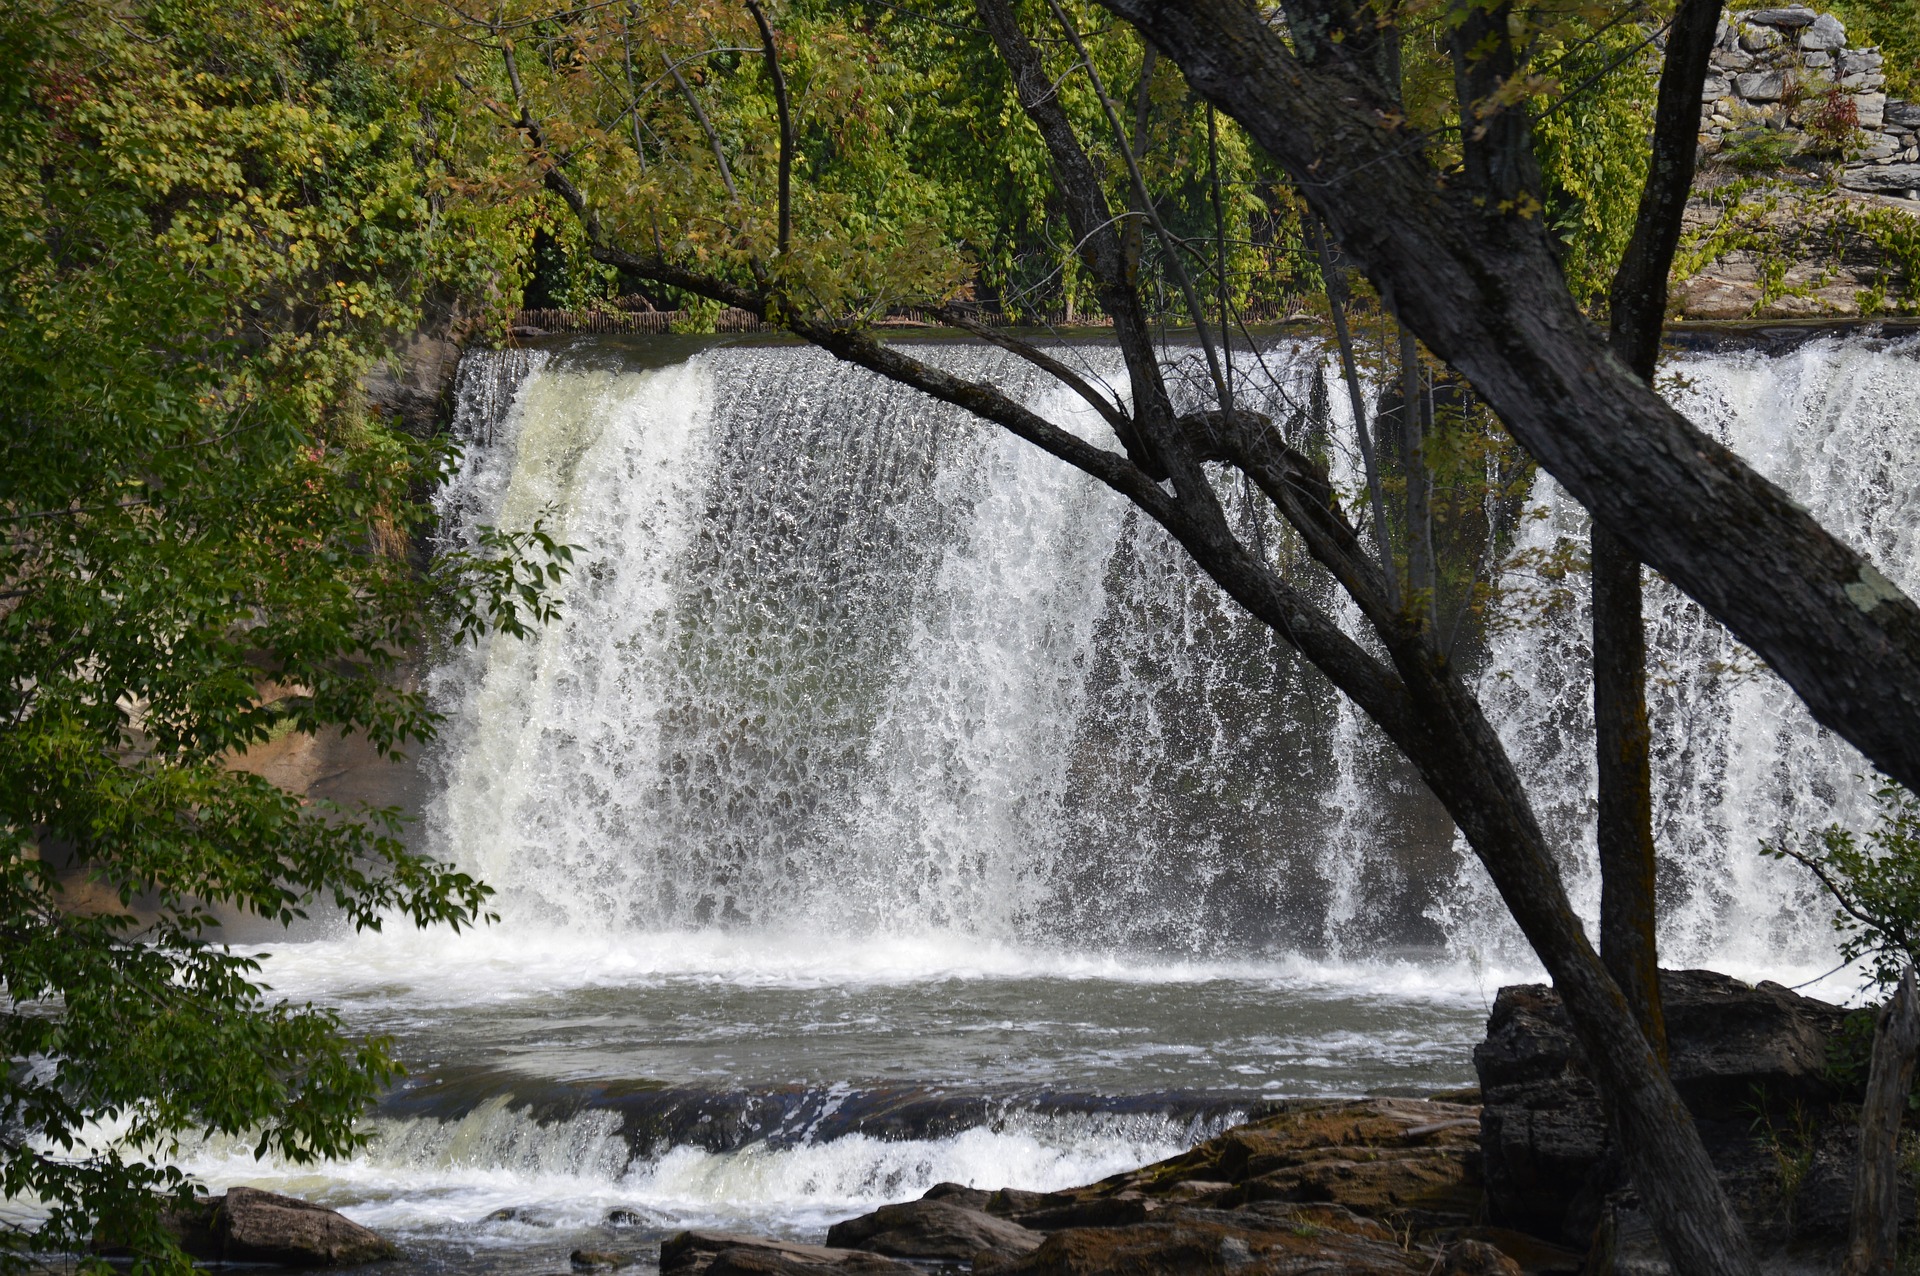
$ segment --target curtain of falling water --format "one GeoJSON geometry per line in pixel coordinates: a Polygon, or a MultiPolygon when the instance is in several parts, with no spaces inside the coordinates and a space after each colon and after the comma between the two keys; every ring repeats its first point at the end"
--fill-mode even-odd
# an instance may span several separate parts
{"type": "MultiPolygon", "coordinates": [[[[431,691],[451,718],[431,827],[437,848],[503,888],[507,907],[597,928],[663,930],[725,926],[860,933],[960,932],[994,940],[1228,955],[1288,949],[1359,955],[1400,940],[1489,952],[1513,941],[1482,878],[1373,728],[1194,571],[1171,540],[1094,482],[992,428],[804,348],[711,348],[668,366],[646,366],[605,345],[551,354],[475,353],[462,367],[459,422],[472,454],[444,499],[454,537],[539,516],[584,551],[559,626],[531,641],[495,640],[435,671],[431,691]]],[[[1656,581],[1650,593],[1663,898],[1670,951],[1698,961],[1754,945],[1813,953],[1831,942],[1802,882],[1755,853],[1761,837],[1863,815],[1861,767],[1693,606],[1656,581]]],[[[1693,355],[1677,364],[1676,401],[1910,587],[1919,455],[1911,350],[1861,341],[1815,343],[1789,356],[1693,355]]],[[[1492,637],[1483,690],[1590,912],[1594,902],[1583,580],[1565,602],[1492,637]]],[[[998,352],[952,345],[935,356],[967,375],[995,380],[1065,427],[1110,447],[1104,424],[1084,405],[998,352]]],[[[1316,352],[1275,346],[1266,406],[1281,417],[1326,373],[1316,352]]],[[[1585,534],[1578,509],[1542,478],[1520,546],[1585,534]]],[[[1090,372],[1118,381],[1110,352],[1076,347],[1090,372]]],[[[1335,480],[1355,481],[1336,448],[1335,480]]],[[[1252,517],[1223,483],[1234,517],[1252,517]]]]}

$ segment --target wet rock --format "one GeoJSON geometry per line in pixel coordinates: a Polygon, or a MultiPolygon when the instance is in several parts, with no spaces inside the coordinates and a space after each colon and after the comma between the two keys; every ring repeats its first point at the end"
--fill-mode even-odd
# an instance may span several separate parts
{"type": "Polygon", "coordinates": [[[616,1270],[629,1266],[638,1261],[634,1256],[607,1251],[577,1249],[569,1255],[570,1266],[577,1271],[607,1271],[616,1270]]]}
{"type": "Polygon", "coordinates": [[[1259,1212],[1174,1209],[1150,1222],[1120,1228],[1073,1228],[1054,1233],[1038,1248],[1017,1260],[975,1263],[975,1271],[1004,1276],[1090,1276],[1118,1272],[1144,1276],[1204,1271],[1249,1272],[1335,1271],[1362,1276],[1402,1276],[1433,1271],[1436,1257],[1431,1251],[1403,1248],[1386,1227],[1333,1206],[1293,1205],[1259,1212]]]}
{"type": "Polygon", "coordinates": [[[618,1228],[645,1227],[652,1221],[648,1214],[639,1210],[623,1207],[615,1207],[607,1212],[603,1221],[606,1226],[618,1228]]]}
{"type": "Polygon", "coordinates": [[[970,1209],[985,1210],[992,1193],[988,1191],[949,1182],[942,1182],[929,1189],[921,1199],[928,1200],[942,1200],[970,1209]]]}
{"type": "Polygon", "coordinates": [[[789,1276],[798,1271],[817,1276],[826,1271],[877,1276],[909,1276],[916,1268],[867,1251],[790,1242],[741,1234],[704,1230],[689,1230],[675,1234],[662,1243],[659,1261],[660,1276],[789,1276]]]}
{"type": "Polygon", "coordinates": [[[211,1230],[218,1262],[266,1263],[302,1268],[356,1265],[398,1257],[392,1243],[332,1210],[292,1197],[238,1186],[213,1202],[211,1230]]]}
{"type": "Polygon", "coordinates": [[[895,1257],[923,1260],[967,1261],[982,1250],[1017,1255],[1039,1246],[1041,1234],[1010,1220],[943,1200],[920,1200],[882,1207],[873,1213],[835,1224],[826,1235],[829,1247],[864,1250],[895,1257]]]}
{"type": "Polygon", "coordinates": [[[706,1276],[817,1276],[823,1272],[850,1273],[870,1273],[874,1276],[904,1276],[908,1273],[918,1274],[918,1269],[868,1253],[856,1251],[831,1263],[822,1264],[789,1254],[761,1249],[735,1248],[719,1252],[704,1269],[706,1276]]]}

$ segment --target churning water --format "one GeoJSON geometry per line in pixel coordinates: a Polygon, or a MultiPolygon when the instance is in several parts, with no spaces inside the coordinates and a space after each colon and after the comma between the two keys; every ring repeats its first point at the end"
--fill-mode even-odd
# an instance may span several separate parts
{"type": "MultiPolygon", "coordinates": [[[[472,936],[389,934],[278,946],[267,970],[282,993],[336,1004],[356,1028],[393,1033],[416,1076],[373,1117],[364,1155],[312,1170],[254,1165],[240,1149],[200,1148],[194,1165],[214,1182],[256,1181],[338,1204],[437,1261],[546,1269],[573,1244],[629,1249],[678,1225],[724,1223],[814,1236],[830,1221],[948,1180],[1042,1188],[1078,1183],[1174,1151],[1273,1096],[1464,1085],[1492,989],[1530,969],[1473,861],[1377,734],[1110,492],[1007,435],[804,348],[601,342],[469,356],[458,389],[468,460],[444,499],[451,536],[538,519],[582,550],[558,625],[528,641],[493,639],[434,670],[429,690],[449,718],[424,845],[496,885],[503,922],[472,936]]],[[[1806,882],[1755,853],[1762,838],[1866,816],[1864,767],[1695,608],[1656,580],[1650,588],[1664,922],[1668,959],[1794,981],[1830,965],[1831,937],[1806,882]]],[[[1674,400],[1913,590],[1920,433],[1915,348],[1858,337],[1786,352],[1690,354],[1671,364],[1674,400]]],[[[1594,902],[1583,581],[1573,575],[1551,607],[1494,635],[1477,676],[1589,910],[1594,902]]],[[[1100,418],[1008,357],[972,346],[927,346],[930,358],[1010,388],[1063,427],[1111,446],[1100,418]]],[[[1326,397],[1318,355],[1277,343],[1263,351],[1275,415],[1326,397]]],[[[1541,478],[1513,542],[1542,552],[1586,529],[1576,506],[1541,478]]],[[[1098,346],[1063,347],[1095,377],[1118,378],[1118,362],[1098,346]]]]}

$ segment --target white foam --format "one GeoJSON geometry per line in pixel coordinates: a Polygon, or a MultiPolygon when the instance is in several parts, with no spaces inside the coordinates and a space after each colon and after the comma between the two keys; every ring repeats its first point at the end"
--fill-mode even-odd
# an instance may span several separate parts
{"type": "Polygon", "coordinates": [[[1485,967],[1462,961],[1387,960],[1331,962],[1286,953],[1257,961],[1195,961],[1022,946],[961,933],[843,937],[760,931],[673,931],[638,933],[511,921],[458,934],[391,925],[387,930],[328,940],[237,948],[263,960],[264,978],[280,995],[298,999],[374,998],[395,1004],[454,1007],[588,988],[641,988],[677,983],[779,988],[849,987],[938,983],[947,981],[1054,980],[1150,984],[1234,982],[1291,991],[1303,999],[1365,997],[1452,1002],[1487,998],[1500,984],[1538,977],[1525,966],[1485,967]]]}
{"type": "Polygon", "coordinates": [[[458,1120],[373,1120],[371,1145],[353,1157],[312,1167],[252,1162],[250,1148],[239,1142],[208,1143],[189,1150],[183,1165],[215,1191],[241,1184],[294,1194],[338,1208],[357,1221],[395,1236],[453,1234],[483,1245],[520,1246],[550,1230],[596,1228],[615,1210],[631,1211],[652,1227],[724,1226],[817,1236],[833,1221],[921,1194],[938,1182],[1049,1191],[1085,1183],[1183,1151],[1200,1132],[1166,1118],[1013,1115],[1002,1122],[935,1139],[883,1140],[862,1135],[791,1147],[756,1145],[721,1154],[681,1145],[657,1157],[630,1157],[618,1134],[618,1117],[599,1111],[544,1125],[495,1101],[458,1120]]]}

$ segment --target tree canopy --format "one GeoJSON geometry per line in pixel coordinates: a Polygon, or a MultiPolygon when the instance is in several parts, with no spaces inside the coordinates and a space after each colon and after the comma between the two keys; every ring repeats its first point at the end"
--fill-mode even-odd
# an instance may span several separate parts
{"type": "Polygon", "coordinates": [[[390,918],[461,927],[483,917],[488,889],[464,874],[407,853],[397,837],[397,812],[331,810],[229,767],[230,756],[287,729],[362,731],[383,751],[430,737],[435,715],[393,675],[430,634],[537,623],[567,551],[526,528],[423,574],[408,549],[430,516],[424,498],[452,461],[446,441],[414,439],[369,414],[357,385],[395,333],[413,329],[430,294],[484,296],[502,274],[511,237],[483,211],[437,208],[424,180],[416,108],[367,61],[350,8],[322,3],[25,3],[0,9],[0,92],[7,102],[0,180],[0,602],[0,1037],[9,1067],[0,1082],[0,1191],[47,1207],[41,1231],[0,1235],[0,1264],[35,1250],[86,1250],[103,1223],[146,1264],[184,1270],[186,1259],[156,1228],[158,1190],[187,1190],[167,1157],[182,1132],[238,1132],[295,1161],[352,1149],[358,1112],[396,1073],[385,1043],[345,1039],[332,1012],[271,998],[256,967],[208,934],[221,913],[291,921],[319,906],[366,927],[390,918]]]}

